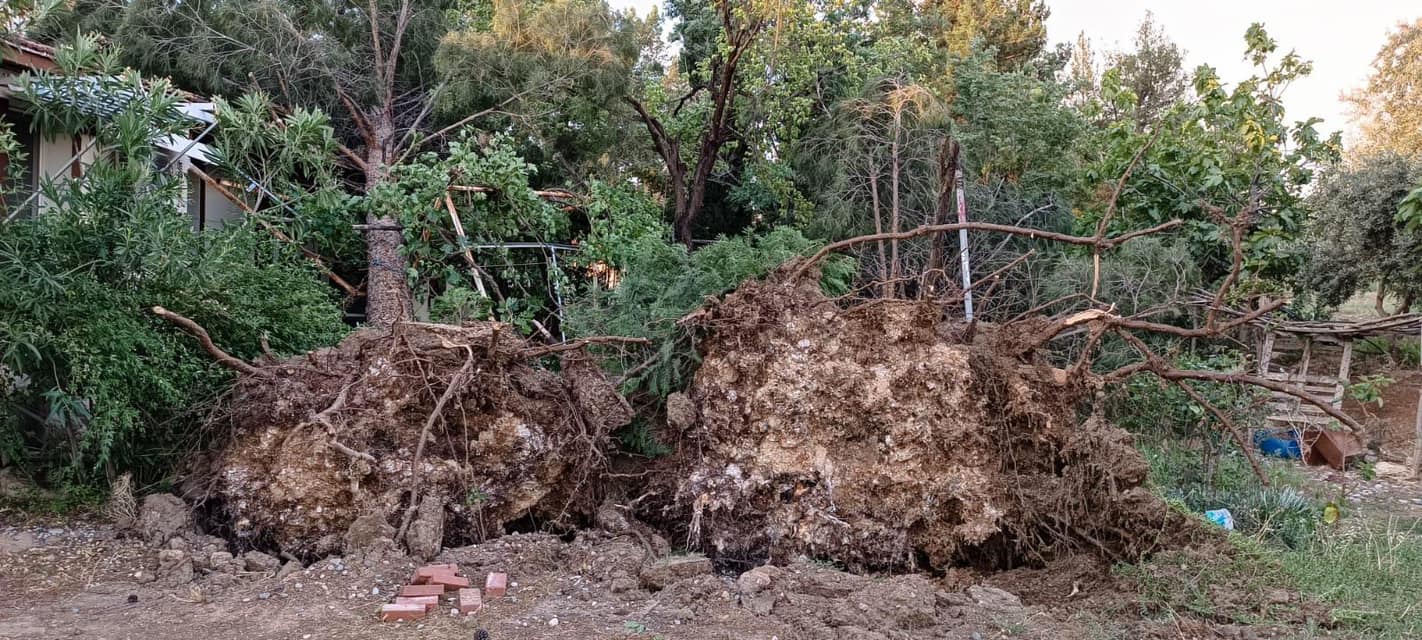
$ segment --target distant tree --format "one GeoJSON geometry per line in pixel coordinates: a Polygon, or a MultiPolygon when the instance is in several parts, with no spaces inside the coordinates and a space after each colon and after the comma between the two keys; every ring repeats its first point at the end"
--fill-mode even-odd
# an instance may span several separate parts
{"type": "Polygon", "coordinates": [[[1130,90],[1135,96],[1134,118],[1141,127],[1156,123],[1165,109],[1187,95],[1190,88],[1190,80],[1183,67],[1184,54],[1156,22],[1152,13],[1148,11],[1138,27],[1132,51],[1113,53],[1107,57],[1107,65],[1118,70],[1121,88],[1130,90]]]}
{"type": "MultiPolygon", "coordinates": [[[[1186,223],[1182,230],[1206,283],[1213,283],[1232,270],[1231,235],[1235,231],[1229,221],[1245,211],[1243,230],[1244,269],[1261,284],[1282,285],[1292,281],[1304,264],[1305,250],[1300,241],[1309,212],[1303,201],[1317,168],[1337,160],[1341,148],[1340,133],[1325,137],[1316,130],[1317,117],[1300,122],[1287,118],[1281,103],[1282,92],[1294,81],[1310,74],[1313,65],[1293,52],[1283,53],[1261,25],[1252,25],[1245,34],[1246,58],[1255,66],[1256,75],[1227,88],[1212,67],[1201,66],[1194,72],[1193,95],[1167,110],[1152,131],[1142,130],[1133,118],[1118,119],[1097,132],[1097,161],[1088,164],[1077,204],[1079,229],[1092,231],[1109,211],[1109,229],[1118,233],[1143,228],[1181,217],[1186,223]],[[1144,147],[1145,151],[1123,185],[1115,208],[1109,205],[1118,181],[1144,147]]],[[[1115,70],[1103,77],[1102,100],[1127,114],[1138,96],[1121,85],[1115,70]]]]}
{"type": "Polygon", "coordinates": [[[673,228],[676,239],[690,248],[696,221],[706,205],[708,191],[722,151],[736,136],[736,108],[744,86],[739,67],[765,31],[771,19],[752,6],[744,6],[732,0],[715,0],[711,3],[689,2],[685,6],[673,5],[682,15],[682,39],[693,33],[699,37],[688,42],[682,56],[682,66],[677,70],[686,81],[687,87],[671,86],[685,92],[679,97],[668,96],[666,86],[652,86],[642,95],[624,97],[643,124],[655,151],[664,162],[667,184],[666,195],[673,210],[673,228]],[[691,119],[681,118],[681,111],[689,106],[695,113],[691,119]],[[701,39],[715,33],[710,45],[701,39]],[[702,102],[691,102],[699,94],[705,94],[702,102]],[[670,124],[688,128],[679,131],[670,124]]]}
{"type": "Polygon", "coordinates": [[[885,32],[893,35],[926,39],[946,55],[967,56],[976,46],[995,50],[995,63],[1002,70],[1020,70],[1046,49],[1046,20],[1050,12],[1044,0],[929,0],[925,2],[910,0],[889,0],[873,5],[885,32]]]}
{"type": "Polygon", "coordinates": [[[446,119],[505,105],[507,123],[529,137],[528,154],[543,170],[539,178],[557,183],[578,182],[594,173],[610,178],[614,172],[628,168],[629,160],[645,149],[636,121],[620,99],[631,91],[639,68],[660,45],[660,21],[655,12],[643,20],[628,12],[614,12],[601,0],[552,0],[540,3],[500,0],[491,2],[487,24],[476,22],[445,37],[435,58],[436,67],[446,86],[436,108],[446,119]]]}
{"type": "Polygon", "coordinates": [[[1084,31],[1079,33],[1072,47],[1064,77],[1062,79],[1068,90],[1067,101],[1078,109],[1086,106],[1090,101],[1098,97],[1100,76],[1096,54],[1084,31]]]}
{"type": "Polygon", "coordinates": [[[1422,168],[1415,162],[1393,153],[1384,153],[1347,165],[1338,165],[1322,175],[1308,201],[1314,212],[1308,231],[1310,261],[1303,282],[1306,288],[1317,293],[1319,302],[1327,306],[1336,306],[1372,284],[1377,286],[1375,305],[1380,315],[1388,314],[1383,304],[1389,293],[1401,298],[1397,312],[1407,311],[1422,293],[1422,231],[1407,229],[1406,223],[1397,217],[1399,204],[1422,177],[1422,168]]]}
{"type": "Polygon", "coordinates": [[[1360,155],[1390,152],[1409,157],[1422,155],[1422,18],[1414,22],[1400,24],[1392,31],[1374,59],[1371,72],[1365,86],[1346,95],[1353,108],[1353,116],[1362,131],[1357,150],[1360,155]]]}

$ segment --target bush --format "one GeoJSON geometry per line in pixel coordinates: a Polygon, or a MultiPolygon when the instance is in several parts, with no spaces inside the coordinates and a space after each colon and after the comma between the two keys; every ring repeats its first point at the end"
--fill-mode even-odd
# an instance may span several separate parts
{"type": "MultiPolygon", "coordinates": [[[[141,487],[162,478],[171,464],[199,443],[205,407],[232,379],[231,372],[215,364],[190,337],[147,311],[157,304],[188,316],[207,328],[215,342],[239,358],[256,357],[264,340],[279,353],[294,353],[337,340],[346,328],[330,291],[293,248],[245,225],[201,234],[174,204],[181,201],[182,178],[153,170],[164,163],[149,141],[155,136],[182,130],[166,117],[174,108],[165,84],[128,76],[103,76],[93,82],[113,84],[86,90],[125,91],[133,97],[121,112],[98,126],[100,153],[81,178],[43,187],[47,206],[41,215],[0,225],[0,381],[0,459],[54,485],[95,485],[121,472],[132,471],[141,487]]],[[[38,78],[60,96],[72,76],[38,78]]],[[[76,113],[44,114],[54,126],[80,121],[76,113]]]]}
{"type": "MultiPolygon", "coordinates": [[[[625,367],[635,367],[642,359],[655,354],[655,361],[627,380],[628,386],[662,397],[681,388],[695,368],[697,358],[689,336],[675,322],[704,303],[708,297],[728,292],[747,279],[761,277],[786,261],[812,252],[818,245],[791,228],[779,228],[763,236],[743,236],[725,238],[691,253],[680,245],[670,243],[659,234],[649,233],[630,237],[618,256],[624,261],[616,288],[595,288],[568,309],[567,326],[577,335],[613,335],[643,337],[652,341],[651,349],[621,363],[625,367]]],[[[848,291],[855,267],[848,259],[830,259],[823,263],[822,287],[835,296],[848,291]]]]}

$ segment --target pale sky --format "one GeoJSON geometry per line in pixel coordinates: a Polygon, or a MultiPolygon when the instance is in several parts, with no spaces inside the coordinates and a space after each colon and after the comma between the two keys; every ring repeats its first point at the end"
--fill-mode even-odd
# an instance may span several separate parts
{"type": "MultiPolygon", "coordinates": [[[[1422,0],[1188,0],[1047,0],[1052,13],[1048,21],[1049,42],[1072,42],[1084,30],[1097,52],[1130,47],[1139,20],[1150,10],[1169,36],[1187,52],[1187,71],[1204,62],[1217,68],[1227,83],[1250,76],[1253,69],[1243,58],[1245,31],[1252,22],[1262,22],[1284,52],[1292,49],[1315,64],[1313,75],[1289,88],[1284,97],[1290,118],[1299,120],[1316,115],[1325,119],[1319,131],[1350,130],[1347,108],[1338,96],[1364,82],[1371,62],[1389,30],[1401,22],[1422,18],[1422,0]]],[[[609,0],[612,7],[634,7],[640,14],[661,3],[657,0],[609,0]]]]}

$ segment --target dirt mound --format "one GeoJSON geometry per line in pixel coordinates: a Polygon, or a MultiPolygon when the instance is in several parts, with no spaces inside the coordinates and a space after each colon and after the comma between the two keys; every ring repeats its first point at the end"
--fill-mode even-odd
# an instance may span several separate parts
{"type": "Polygon", "coordinates": [[[611,431],[629,421],[632,412],[595,365],[576,351],[530,345],[509,326],[490,322],[462,327],[405,323],[392,332],[358,331],[334,348],[260,367],[265,376],[244,375],[219,426],[231,428],[231,438],[210,463],[205,491],[216,528],[238,539],[240,546],[272,549],[309,557],[338,551],[347,546],[401,542],[418,555],[434,555],[443,543],[455,546],[502,533],[507,523],[531,516],[545,522],[592,510],[588,479],[601,466],[611,431]]]}
{"type": "Polygon", "coordinates": [[[857,570],[961,567],[1005,568],[1041,561],[1059,549],[1086,549],[1114,558],[1133,558],[1160,547],[1169,533],[1194,529],[1143,487],[1149,469],[1125,432],[1079,411],[1095,388],[1088,375],[1071,379],[1032,355],[1019,356],[1031,325],[974,328],[942,322],[939,305],[909,301],[878,301],[845,309],[823,297],[811,279],[798,284],[774,280],[748,283],[687,321],[705,330],[699,346],[704,359],[688,393],[700,417],[689,434],[690,470],[677,495],[691,515],[689,536],[725,560],[782,562],[799,555],[832,560],[857,570]]]}

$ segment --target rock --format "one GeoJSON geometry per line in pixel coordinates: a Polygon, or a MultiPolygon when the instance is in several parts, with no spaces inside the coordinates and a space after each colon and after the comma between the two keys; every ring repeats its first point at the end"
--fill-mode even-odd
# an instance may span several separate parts
{"type": "Polygon", "coordinates": [[[422,560],[432,560],[442,549],[444,522],[444,497],[436,494],[430,494],[423,498],[415,518],[410,524],[405,536],[405,544],[411,555],[422,560]]]}
{"type": "Polygon", "coordinates": [[[155,547],[162,546],[171,539],[189,531],[194,527],[190,511],[182,500],[171,494],[152,494],[144,498],[139,511],[137,530],[149,545],[155,547]]]}
{"type": "Polygon", "coordinates": [[[158,564],[157,575],[164,586],[178,586],[191,582],[194,576],[194,569],[192,559],[184,550],[165,549],[158,552],[158,564]]]}
{"type": "Polygon", "coordinates": [[[276,571],[281,565],[281,561],[275,557],[259,551],[248,551],[244,556],[244,564],[247,571],[265,573],[276,571]]]}
{"type": "Polygon", "coordinates": [[[353,520],[344,537],[344,544],[346,552],[360,551],[368,554],[372,551],[382,551],[392,546],[396,531],[394,527],[389,524],[384,513],[374,512],[361,515],[353,520]]]}
{"type": "Polygon", "coordinates": [[[665,404],[666,408],[667,424],[673,428],[682,431],[686,431],[694,427],[698,419],[698,412],[695,404],[684,392],[675,392],[667,396],[665,404]]]}
{"type": "Polygon", "coordinates": [[[993,587],[973,585],[967,589],[968,596],[972,598],[976,604],[990,611],[997,612],[1015,611],[1023,607],[1020,598],[1009,592],[993,587]]]}
{"type": "Polygon", "coordinates": [[[1290,592],[1284,589],[1268,589],[1265,593],[1266,601],[1271,604],[1285,604],[1293,600],[1290,592]]]}
{"type": "Polygon", "coordinates": [[[699,554],[691,554],[684,556],[678,556],[663,558],[643,568],[640,574],[642,584],[653,590],[659,590],[679,581],[700,575],[711,574],[712,566],[709,559],[699,554]]]}
{"type": "Polygon", "coordinates": [[[741,605],[757,615],[768,615],[772,612],[778,597],[772,586],[783,576],[783,570],[773,566],[767,565],[754,568],[741,574],[737,580],[737,584],[741,605]]]}
{"type": "Polygon", "coordinates": [[[302,564],[296,560],[289,560],[284,564],[276,574],[276,578],[279,580],[283,579],[299,571],[303,568],[302,564]]]}
{"type": "Polygon", "coordinates": [[[230,553],[225,551],[218,551],[209,554],[207,565],[213,573],[218,573],[235,574],[243,568],[241,562],[230,553]]]}
{"type": "Polygon", "coordinates": [[[12,533],[0,534],[0,553],[19,553],[40,545],[34,535],[26,531],[16,531],[12,533]]]}

